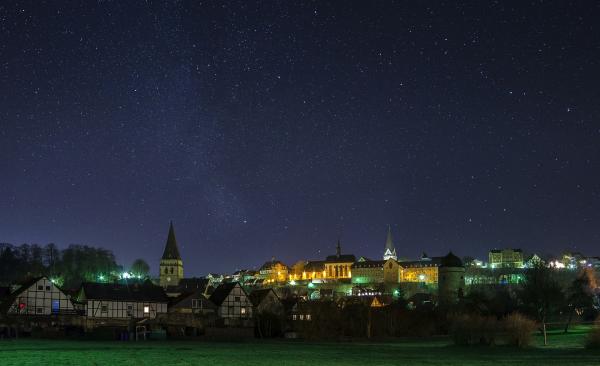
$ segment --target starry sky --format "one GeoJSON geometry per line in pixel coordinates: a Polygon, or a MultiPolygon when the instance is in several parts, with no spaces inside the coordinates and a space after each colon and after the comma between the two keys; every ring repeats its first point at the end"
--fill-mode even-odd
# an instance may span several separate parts
{"type": "Polygon", "coordinates": [[[274,256],[289,264],[301,259],[321,259],[335,251],[335,242],[341,238],[343,252],[375,258],[382,256],[388,223],[392,226],[398,256],[444,255],[448,250],[485,259],[490,248],[515,247],[542,254],[573,250],[600,256],[600,16],[600,4],[592,1],[487,2],[437,1],[262,1],[37,1],[1,2],[0,8],[0,242],[68,245],[80,243],[110,248],[125,267],[138,257],[146,259],[156,274],[171,219],[174,223],[187,276],[255,267],[274,256]]]}

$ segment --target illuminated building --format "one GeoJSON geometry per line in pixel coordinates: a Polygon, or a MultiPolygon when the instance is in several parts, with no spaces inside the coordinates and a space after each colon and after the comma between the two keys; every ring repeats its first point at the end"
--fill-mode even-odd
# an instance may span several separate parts
{"type": "Polygon", "coordinates": [[[428,285],[438,284],[438,268],[441,262],[441,257],[429,257],[424,253],[421,259],[416,261],[403,261],[399,262],[400,270],[400,281],[405,282],[420,283],[428,285]]]}
{"type": "Polygon", "coordinates": [[[170,224],[167,241],[159,267],[160,272],[159,275],[159,285],[165,288],[168,286],[176,286],[183,277],[183,263],[178,248],[172,222],[170,224]]]}
{"type": "Polygon", "coordinates": [[[276,260],[273,257],[272,260],[264,263],[259,270],[259,278],[264,279],[264,284],[279,283],[286,282],[288,278],[288,274],[289,270],[287,266],[280,261],[276,260]]]}
{"type": "Polygon", "coordinates": [[[523,253],[521,249],[513,249],[507,248],[505,249],[494,249],[489,252],[489,267],[493,269],[498,268],[524,268],[524,262],[523,253]]]}
{"type": "Polygon", "coordinates": [[[398,263],[395,259],[391,258],[387,260],[373,261],[362,258],[352,265],[352,282],[357,284],[366,283],[372,284],[377,283],[398,283],[399,281],[400,267],[398,263]]]}
{"type": "Polygon", "coordinates": [[[384,251],[383,260],[394,259],[392,260],[397,260],[396,250],[394,246],[391,231],[391,227],[392,226],[388,225],[388,230],[384,251]]]}
{"type": "Polygon", "coordinates": [[[325,263],[325,279],[338,279],[351,278],[352,274],[351,271],[351,267],[356,261],[355,255],[349,254],[342,254],[340,241],[338,240],[336,247],[336,254],[326,257],[325,263]]]}

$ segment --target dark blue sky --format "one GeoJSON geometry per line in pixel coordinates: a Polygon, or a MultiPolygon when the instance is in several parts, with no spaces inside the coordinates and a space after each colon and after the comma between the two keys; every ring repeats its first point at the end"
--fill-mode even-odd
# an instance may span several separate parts
{"type": "Polygon", "coordinates": [[[382,254],[387,224],[392,224],[399,256],[440,255],[451,249],[459,254],[485,257],[489,248],[509,246],[543,254],[572,249],[599,256],[600,221],[600,7],[594,1],[528,2],[438,2],[298,2],[96,1],[78,2],[9,1],[0,6],[0,241],[15,243],[83,243],[112,249],[122,264],[129,265],[137,256],[147,259],[155,273],[166,239],[169,220],[173,220],[188,276],[257,266],[274,256],[290,264],[300,259],[317,259],[333,252],[339,235],[344,251],[376,258],[382,254]]]}

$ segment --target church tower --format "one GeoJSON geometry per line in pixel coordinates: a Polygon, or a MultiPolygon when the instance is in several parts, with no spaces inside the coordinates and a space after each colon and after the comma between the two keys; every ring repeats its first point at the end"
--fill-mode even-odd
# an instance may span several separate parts
{"type": "Polygon", "coordinates": [[[170,225],[166,244],[160,264],[159,282],[160,286],[164,287],[178,285],[180,280],[183,278],[183,263],[179,253],[172,221],[170,225]]]}
{"type": "Polygon", "coordinates": [[[388,231],[385,246],[383,258],[385,260],[387,260],[391,258],[395,260],[397,260],[396,250],[394,246],[391,231],[391,227],[392,226],[388,225],[388,231]]]}

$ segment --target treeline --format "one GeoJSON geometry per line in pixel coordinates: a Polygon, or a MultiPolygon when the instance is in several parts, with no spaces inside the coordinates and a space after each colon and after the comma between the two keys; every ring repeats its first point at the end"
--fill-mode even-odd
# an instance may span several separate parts
{"type": "Polygon", "coordinates": [[[27,278],[44,275],[48,276],[59,285],[68,288],[74,288],[84,281],[96,281],[101,276],[107,276],[122,272],[122,267],[117,264],[114,254],[110,250],[83,245],[71,245],[64,249],[60,249],[53,243],[43,246],[32,244],[24,244],[17,246],[10,244],[0,244],[0,285],[7,286],[21,281],[27,278]]]}

